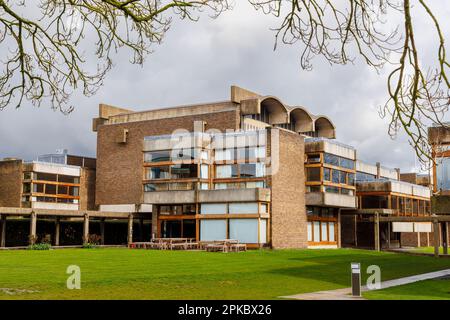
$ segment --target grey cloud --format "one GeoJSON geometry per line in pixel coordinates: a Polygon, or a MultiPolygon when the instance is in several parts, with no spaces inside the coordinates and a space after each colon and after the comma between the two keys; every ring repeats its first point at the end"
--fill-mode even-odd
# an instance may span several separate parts
{"type": "Polygon", "coordinates": [[[299,60],[300,47],[296,45],[290,46],[280,46],[273,52],[274,34],[268,28],[278,26],[279,20],[255,11],[246,3],[240,1],[232,12],[226,12],[215,21],[203,16],[199,22],[175,21],[161,46],[152,47],[156,51],[147,58],[144,67],[129,64],[129,53],[121,52],[114,58],[115,67],[107,76],[104,85],[95,96],[88,98],[78,94],[72,97],[72,103],[77,109],[67,117],[43,105],[39,110],[27,105],[18,110],[8,109],[0,113],[0,156],[16,156],[31,159],[42,153],[52,152],[57,148],[67,148],[73,153],[95,156],[96,144],[95,134],[91,130],[91,119],[96,116],[98,104],[102,102],[139,110],[191,103],[225,100],[229,95],[229,85],[236,84],[260,93],[276,95],[289,105],[302,105],[315,114],[324,114],[330,117],[337,126],[338,139],[357,148],[359,157],[370,162],[381,161],[385,166],[400,167],[407,172],[415,166],[414,154],[403,134],[393,141],[387,134],[387,120],[379,118],[378,107],[384,104],[386,97],[385,75],[379,75],[362,63],[346,66],[330,66],[319,58],[315,59],[313,72],[307,72],[300,69],[299,60]]]}

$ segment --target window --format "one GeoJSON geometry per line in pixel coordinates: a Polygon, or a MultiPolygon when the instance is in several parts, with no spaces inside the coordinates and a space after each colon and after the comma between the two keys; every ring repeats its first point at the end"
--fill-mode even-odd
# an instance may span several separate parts
{"type": "Polygon", "coordinates": [[[316,242],[320,242],[320,222],[318,221],[314,221],[313,224],[313,230],[314,232],[313,237],[313,241],[316,242]]]}
{"type": "Polygon", "coordinates": [[[230,203],[229,206],[229,213],[232,214],[257,214],[258,212],[258,203],[230,203]]]}
{"type": "Polygon", "coordinates": [[[33,192],[36,193],[43,193],[44,191],[44,184],[37,183],[33,183],[33,192]]]}
{"type": "Polygon", "coordinates": [[[146,175],[146,179],[170,179],[169,168],[169,166],[163,166],[159,167],[154,167],[148,168],[146,169],[147,173],[146,175]]]}
{"type": "Polygon", "coordinates": [[[346,172],[340,171],[340,178],[339,182],[342,184],[346,184],[346,175],[348,174],[344,173],[346,172]]]}
{"type": "Polygon", "coordinates": [[[374,181],[375,179],[375,175],[369,174],[362,172],[357,172],[356,175],[356,181],[374,181]]]}
{"type": "Polygon", "coordinates": [[[230,239],[235,239],[242,243],[258,243],[258,219],[230,219],[229,224],[230,230],[229,228],[230,239]]]}
{"type": "Polygon", "coordinates": [[[321,186],[306,186],[306,192],[321,192],[321,186]]]}
{"type": "Polygon", "coordinates": [[[307,163],[320,163],[320,154],[308,154],[307,157],[307,163]]]}
{"type": "Polygon", "coordinates": [[[31,191],[31,184],[29,183],[24,183],[23,186],[23,193],[30,193],[31,191]]]}
{"type": "Polygon", "coordinates": [[[450,190],[450,158],[437,158],[436,161],[436,169],[437,185],[437,189],[440,190],[450,190]]]}
{"type": "Polygon", "coordinates": [[[60,194],[67,195],[68,193],[68,186],[59,185],[57,189],[57,193],[60,194]]]}
{"type": "Polygon", "coordinates": [[[70,188],[69,186],[69,195],[74,196],[79,196],[79,187],[75,187],[71,186],[70,188]]]}
{"type": "Polygon", "coordinates": [[[323,170],[323,180],[326,181],[331,181],[331,169],[327,168],[324,167],[323,170]]]}
{"type": "Polygon", "coordinates": [[[46,184],[45,189],[45,193],[48,194],[56,194],[56,185],[46,184]]]}
{"type": "Polygon", "coordinates": [[[245,188],[249,189],[254,188],[265,188],[265,181],[258,181],[254,182],[246,182],[245,184],[245,188]]]}
{"type": "Polygon", "coordinates": [[[56,174],[44,173],[39,172],[37,173],[36,174],[36,180],[47,181],[57,181],[57,176],[56,174]]]}
{"type": "Polygon", "coordinates": [[[58,175],[58,181],[61,182],[67,183],[78,184],[79,182],[79,177],[71,176],[62,175],[58,175]]]}
{"type": "Polygon", "coordinates": [[[334,193],[339,193],[339,189],[338,187],[328,186],[324,186],[325,192],[334,193]]]}
{"type": "Polygon", "coordinates": [[[354,186],[355,184],[355,174],[353,173],[347,173],[347,180],[348,178],[347,184],[350,185],[354,186]]]}
{"type": "Polygon", "coordinates": [[[231,159],[234,157],[233,150],[231,149],[222,150],[218,149],[219,150],[215,150],[215,161],[222,161],[229,160],[233,160],[235,159],[231,159]]]}
{"type": "Polygon", "coordinates": [[[170,150],[166,150],[162,151],[153,151],[144,153],[144,161],[147,162],[157,162],[170,161],[171,155],[171,154],[170,150]]]}
{"type": "Polygon", "coordinates": [[[248,163],[243,164],[239,164],[240,176],[241,178],[262,177],[265,175],[265,164],[263,163],[248,163]]]}
{"type": "Polygon", "coordinates": [[[167,191],[168,189],[168,184],[166,183],[159,183],[155,184],[149,183],[144,185],[144,191],[146,192],[163,191],[167,191]]]}
{"type": "Polygon", "coordinates": [[[198,177],[198,165],[196,164],[178,164],[176,165],[172,165],[170,168],[171,174],[171,178],[174,179],[195,178],[198,177]]]}
{"type": "Polygon", "coordinates": [[[322,222],[321,225],[321,241],[328,241],[328,235],[327,228],[328,230],[327,226],[328,227],[326,222],[322,222]]]}
{"type": "Polygon", "coordinates": [[[201,173],[200,177],[203,179],[208,179],[209,177],[209,166],[205,164],[202,164],[201,167],[201,173]]]}
{"type": "Polygon", "coordinates": [[[320,168],[318,167],[314,167],[312,168],[306,168],[307,172],[307,181],[320,181],[320,168]]]}
{"type": "Polygon", "coordinates": [[[348,169],[354,169],[355,165],[355,161],[345,158],[340,157],[340,165],[338,166],[348,169]]]}
{"type": "Polygon", "coordinates": [[[341,194],[343,194],[353,196],[354,194],[354,190],[351,189],[341,188],[341,194]]]}
{"type": "Polygon", "coordinates": [[[340,181],[340,171],[338,170],[332,170],[332,182],[338,184],[340,181]]]}
{"type": "Polygon", "coordinates": [[[207,241],[222,240],[227,238],[226,230],[227,226],[227,222],[225,219],[219,220],[215,220],[217,219],[212,220],[208,219],[209,220],[201,220],[200,223],[200,240],[203,241],[207,241]]]}
{"type": "Polygon", "coordinates": [[[313,240],[312,233],[312,222],[308,222],[307,225],[307,237],[308,241],[312,241],[313,240]]]}
{"type": "Polygon", "coordinates": [[[266,243],[267,241],[267,219],[261,219],[260,222],[260,236],[259,234],[260,239],[260,243],[266,243]]]}
{"type": "Polygon", "coordinates": [[[216,167],[216,178],[233,178],[238,176],[237,171],[237,165],[219,165],[217,166],[216,167]]]}
{"type": "Polygon", "coordinates": [[[339,157],[328,153],[324,153],[324,163],[326,163],[335,166],[339,166],[339,157]]]}
{"type": "Polygon", "coordinates": [[[190,182],[180,182],[176,183],[170,183],[169,186],[169,190],[173,191],[180,190],[193,190],[194,188],[194,183],[190,182]]]}
{"type": "Polygon", "coordinates": [[[200,213],[203,214],[227,214],[227,204],[223,203],[219,203],[215,204],[201,204],[201,208],[200,213]]]}
{"type": "Polygon", "coordinates": [[[333,222],[328,222],[329,237],[329,241],[331,242],[335,242],[336,241],[335,236],[335,223],[333,222]]]}

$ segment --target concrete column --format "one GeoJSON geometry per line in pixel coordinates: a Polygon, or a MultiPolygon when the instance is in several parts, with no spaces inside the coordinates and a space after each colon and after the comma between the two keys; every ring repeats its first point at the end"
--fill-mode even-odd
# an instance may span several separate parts
{"type": "Polygon", "coordinates": [[[127,239],[129,245],[130,244],[133,242],[133,214],[130,214],[128,218],[128,235],[127,239]]]}
{"type": "Polygon", "coordinates": [[[105,218],[102,218],[100,222],[100,229],[101,241],[101,245],[104,245],[105,243],[105,218]]]}
{"type": "Polygon", "coordinates": [[[338,209],[338,213],[337,230],[337,243],[339,249],[341,246],[341,211],[342,210],[338,209]]]}
{"type": "Polygon", "coordinates": [[[391,244],[390,242],[391,228],[391,222],[387,222],[387,244],[389,249],[391,244]]]}
{"type": "Polygon", "coordinates": [[[55,227],[55,246],[59,246],[60,244],[60,218],[56,218],[55,227]]]}
{"type": "Polygon", "coordinates": [[[448,253],[448,222],[443,222],[441,226],[442,226],[442,230],[443,248],[443,254],[447,255],[448,253]]]}
{"type": "Polygon", "coordinates": [[[2,215],[0,219],[0,226],[1,224],[0,231],[0,247],[5,247],[6,245],[6,215],[2,215]]]}
{"type": "Polygon", "coordinates": [[[87,214],[84,215],[83,228],[83,244],[84,244],[88,243],[89,239],[89,215],[87,214]]]}
{"type": "Polygon", "coordinates": [[[379,214],[380,213],[376,212],[374,218],[374,239],[375,251],[380,251],[380,237],[379,218],[379,214]]]}
{"type": "Polygon", "coordinates": [[[435,257],[438,257],[439,255],[440,240],[439,231],[439,224],[437,220],[436,220],[434,221],[433,222],[434,243],[434,253],[435,257]]]}
{"type": "Polygon", "coordinates": [[[36,243],[36,233],[37,217],[35,212],[31,212],[30,219],[30,229],[29,240],[29,244],[32,245],[36,243]]]}
{"type": "Polygon", "coordinates": [[[153,206],[152,211],[152,231],[151,229],[152,234],[152,238],[154,238],[158,237],[158,215],[157,210],[155,206],[153,206]]]}

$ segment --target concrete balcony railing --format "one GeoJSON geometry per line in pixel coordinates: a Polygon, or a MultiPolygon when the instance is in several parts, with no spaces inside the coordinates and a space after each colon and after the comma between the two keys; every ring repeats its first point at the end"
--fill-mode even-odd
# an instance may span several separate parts
{"type": "Polygon", "coordinates": [[[196,190],[182,191],[162,191],[144,192],[144,203],[151,204],[194,203],[198,202],[203,203],[237,202],[250,202],[263,201],[267,202],[270,201],[270,189],[266,188],[256,188],[252,189],[236,189],[214,190],[202,190],[194,191],[196,190]]]}
{"type": "Polygon", "coordinates": [[[340,194],[324,192],[310,192],[306,194],[306,205],[317,206],[326,206],[346,208],[356,208],[356,197],[354,196],[340,194]]]}

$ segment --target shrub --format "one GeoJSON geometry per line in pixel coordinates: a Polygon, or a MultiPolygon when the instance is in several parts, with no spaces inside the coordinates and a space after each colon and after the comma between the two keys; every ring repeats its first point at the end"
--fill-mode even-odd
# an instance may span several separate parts
{"type": "Polygon", "coordinates": [[[39,243],[31,245],[27,248],[30,250],[50,250],[51,248],[51,244],[47,243],[39,243]]]}

